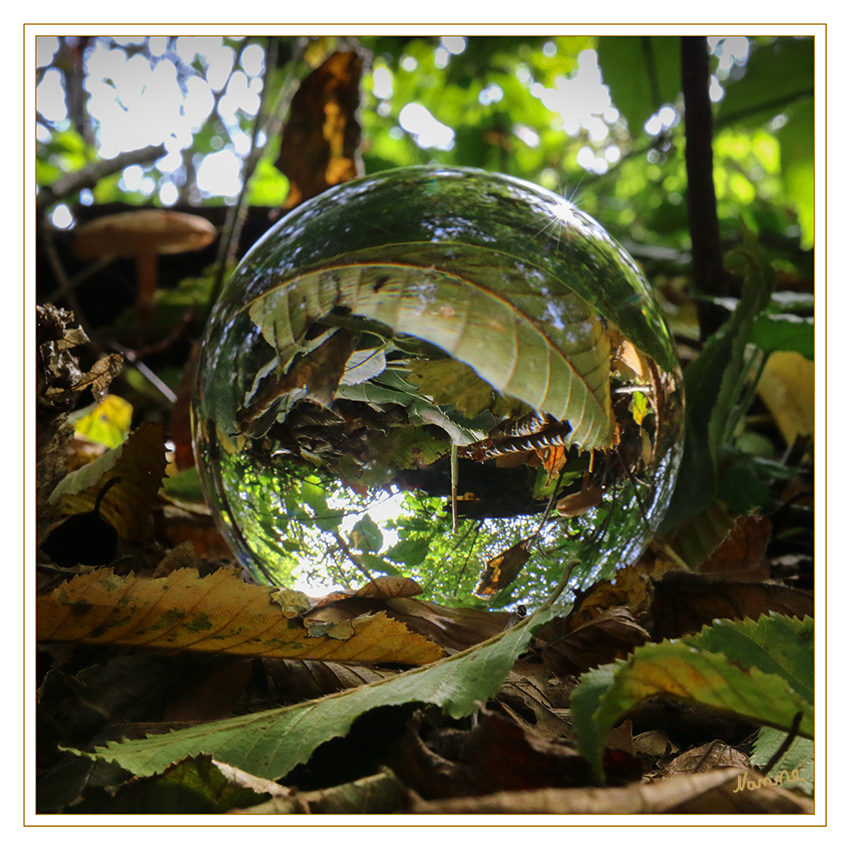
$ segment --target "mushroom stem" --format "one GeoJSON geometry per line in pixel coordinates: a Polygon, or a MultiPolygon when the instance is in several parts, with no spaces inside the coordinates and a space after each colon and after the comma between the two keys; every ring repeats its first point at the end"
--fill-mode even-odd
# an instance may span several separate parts
{"type": "Polygon", "coordinates": [[[138,280],[138,292],[136,304],[136,327],[138,335],[142,338],[146,336],[153,313],[157,284],[157,256],[154,252],[138,253],[136,257],[138,280]]]}

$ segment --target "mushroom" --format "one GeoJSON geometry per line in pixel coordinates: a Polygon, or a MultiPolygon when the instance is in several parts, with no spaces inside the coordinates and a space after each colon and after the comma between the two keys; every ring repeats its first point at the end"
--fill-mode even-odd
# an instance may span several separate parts
{"type": "Polygon", "coordinates": [[[195,215],[159,209],[148,209],[103,216],[79,226],[73,249],[78,259],[89,260],[110,256],[132,257],[136,260],[139,286],[136,305],[138,327],[142,332],[152,315],[157,283],[157,254],[174,254],[199,250],[210,244],[216,236],[216,228],[206,219],[195,215]]]}

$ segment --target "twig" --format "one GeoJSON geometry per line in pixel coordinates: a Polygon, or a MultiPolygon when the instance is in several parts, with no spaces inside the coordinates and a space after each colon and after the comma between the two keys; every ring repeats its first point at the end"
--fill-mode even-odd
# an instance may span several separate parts
{"type": "MultiPolygon", "coordinates": [[[[685,107],[684,121],[685,125],[688,217],[692,248],[694,286],[697,291],[712,298],[728,296],[729,292],[728,280],[724,272],[713,178],[712,119],[709,89],[710,84],[707,39],[701,36],[687,36],[681,38],[682,89],[685,107]]],[[[697,304],[701,337],[703,341],[722,324],[727,315],[724,309],[708,301],[697,304]]]]}
{"type": "Polygon", "coordinates": [[[176,403],[177,397],[169,387],[148,367],[139,359],[135,351],[124,346],[114,340],[110,340],[109,345],[124,356],[126,361],[136,368],[171,404],[176,403]]]}
{"type": "Polygon", "coordinates": [[[772,770],[789,748],[791,744],[798,734],[801,721],[803,717],[803,712],[801,711],[794,716],[791,727],[786,737],[783,742],[768,762],[763,769],[764,775],[769,775],[772,770]]]}
{"type": "Polygon", "coordinates": [[[371,582],[373,578],[369,572],[347,545],[347,544],[338,531],[334,530],[333,535],[340,548],[346,556],[359,571],[371,582]]]}
{"type": "Polygon", "coordinates": [[[92,343],[97,345],[92,331],[87,322],[81,305],[75,294],[74,288],[60,259],[56,247],[53,227],[45,221],[42,225],[42,233],[43,241],[49,262],[55,277],[59,284],[59,293],[67,302],[81,328],[92,343]]]}
{"type": "Polygon", "coordinates": [[[235,204],[229,208],[223,236],[219,245],[216,274],[208,306],[209,311],[217,299],[223,285],[228,263],[234,258],[247,214],[246,198],[251,178],[269,142],[277,132],[283,115],[287,111],[295,90],[295,69],[301,55],[297,49],[290,63],[290,70],[283,84],[278,101],[273,108],[268,109],[273,71],[276,65],[277,39],[272,37],[267,45],[263,97],[253,128],[250,151],[243,164],[241,175],[241,188],[235,204]],[[265,138],[264,144],[257,144],[261,128],[265,138]]]}

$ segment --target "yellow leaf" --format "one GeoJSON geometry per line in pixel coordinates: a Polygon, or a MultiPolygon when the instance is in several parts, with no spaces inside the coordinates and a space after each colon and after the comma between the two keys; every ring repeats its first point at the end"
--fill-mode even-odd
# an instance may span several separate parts
{"type": "Polygon", "coordinates": [[[93,442],[103,445],[109,448],[115,448],[121,445],[129,432],[133,410],[132,405],[121,397],[109,394],[105,396],[100,403],[89,408],[89,412],[74,422],[75,432],[84,436],[93,442]]]}
{"type": "Polygon", "coordinates": [[[758,387],[758,392],[765,404],[771,412],[783,437],[788,445],[792,444],[798,435],[809,436],[814,434],[814,363],[796,352],[777,351],[772,353],[766,363],[758,387]]]}
{"type": "Polygon", "coordinates": [[[111,569],[100,569],[82,574],[37,598],[37,639],[41,642],[72,642],[297,659],[383,663],[426,664],[444,657],[444,650],[424,637],[408,631],[404,625],[381,612],[351,619],[350,637],[339,638],[350,630],[336,629],[335,634],[311,637],[298,619],[287,619],[271,589],[243,583],[236,571],[222,570],[201,578],[194,569],[180,569],[162,578],[115,575],[111,569]]]}

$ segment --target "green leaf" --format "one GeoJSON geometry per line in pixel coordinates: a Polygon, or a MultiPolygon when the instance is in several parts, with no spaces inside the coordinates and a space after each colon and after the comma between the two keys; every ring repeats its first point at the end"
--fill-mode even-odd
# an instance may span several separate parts
{"type": "Polygon", "coordinates": [[[758,621],[720,621],[689,638],[640,647],[626,660],[592,670],[582,676],[570,699],[579,750],[590,761],[599,780],[603,779],[602,754],[610,733],[622,715],[650,696],[661,695],[710,708],[780,729],[790,730],[800,713],[799,733],[810,739],[814,733],[814,712],[808,682],[813,663],[811,619],[797,621],[769,614],[758,621]]]}
{"type": "Polygon", "coordinates": [[[752,45],[746,66],[746,73],[738,80],[728,80],[725,84],[725,94],[718,108],[716,124],[720,127],[732,122],[752,126],[761,125],[799,99],[812,98],[814,91],[814,39],[810,37],[802,38],[778,38],[770,43],[752,45]]]}
{"type": "Polygon", "coordinates": [[[408,538],[400,541],[393,546],[384,553],[385,557],[408,566],[415,566],[423,563],[428,554],[432,538],[428,537],[408,538]]]}
{"type": "Polygon", "coordinates": [[[447,358],[439,360],[420,360],[412,365],[409,380],[417,386],[420,393],[428,397],[437,405],[453,404],[457,410],[467,418],[472,419],[491,405],[494,396],[491,386],[481,379],[470,366],[456,360],[447,358]]]}
{"type": "MultiPolygon", "coordinates": [[[[797,736],[792,742],[783,755],[771,770],[770,779],[781,780],[783,785],[787,782],[794,782],[790,786],[812,796],[814,788],[814,741],[797,736]]],[[[759,730],[757,740],[750,758],[752,764],[763,768],[783,745],[787,735],[784,731],[765,726],[759,730]]]]}
{"type": "Polygon", "coordinates": [[[812,618],[797,619],[774,614],[761,616],[757,621],[747,619],[740,621],[721,620],[702,630],[699,634],[682,638],[682,642],[699,649],[714,652],[722,652],[729,661],[748,667],[755,667],[764,672],[782,677],[793,690],[812,705],[814,701],[814,624],[812,618]]]}
{"type": "Polygon", "coordinates": [[[610,89],[612,102],[626,119],[633,137],[640,135],[646,121],[665,104],[674,103],[681,86],[680,39],[661,36],[640,36],[634,37],[609,36],[600,38],[597,53],[603,81],[610,89]]]}
{"type": "Polygon", "coordinates": [[[686,406],[686,438],[682,462],[671,503],[660,530],[666,533],[694,517],[711,504],[717,491],[719,459],[724,436],[734,430],[738,417],[744,414],[739,402],[748,373],[747,345],[750,339],[754,322],[768,307],[775,281],[771,266],[753,234],[745,229],[743,245],[734,253],[745,262],[744,286],[738,307],[727,322],[706,342],[698,358],[690,363],[684,373],[686,406]]]}
{"type": "Polygon", "coordinates": [[[514,628],[445,660],[402,673],[395,677],[292,706],[228,719],[142,739],[108,743],[87,756],[115,761],[138,776],[150,776],[189,755],[208,753],[218,760],[258,776],[271,779],[283,777],[297,765],[307,761],[316,747],[332,738],[346,735],[357,716],[379,706],[413,703],[436,704],[454,719],[469,715],[483,702],[495,695],[520,653],[524,650],[533,634],[554,616],[551,604],[563,588],[563,581],[549,601],[530,617],[514,628]]]}
{"type": "Polygon", "coordinates": [[[800,317],[792,315],[777,315],[765,314],[758,317],[753,324],[750,340],[767,354],[777,351],[796,351],[809,360],[814,360],[814,320],[810,317],[800,317]]]}
{"type": "Polygon", "coordinates": [[[801,230],[801,248],[810,250],[814,243],[814,231],[815,227],[814,214],[814,152],[815,148],[814,125],[814,100],[809,100],[789,110],[786,123],[777,133],[781,148],[781,167],[787,190],[796,210],[801,230]]]}
{"type": "Polygon", "coordinates": [[[367,569],[372,572],[379,572],[394,576],[398,576],[403,575],[395,566],[379,556],[367,552],[359,555],[358,558],[367,569]]]}
{"type": "MultiPolygon", "coordinates": [[[[532,292],[524,270],[521,274],[508,255],[500,266],[497,252],[463,245],[463,256],[447,260],[428,244],[403,243],[363,252],[339,260],[337,264],[284,281],[258,298],[249,307],[249,316],[284,361],[310,324],[335,308],[345,308],[396,333],[410,335],[431,343],[466,365],[497,392],[519,400],[557,419],[569,419],[573,426],[570,438],[582,448],[610,448],[613,436],[608,377],[609,340],[595,310],[579,295],[566,291],[558,299],[558,323],[546,319],[552,304],[551,293],[532,292]]],[[[371,400],[367,383],[338,388],[337,396],[352,400],[371,400]]]]}
{"type": "Polygon", "coordinates": [[[383,544],[383,536],[380,529],[371,517],[367,514],[358,521],[353,527],[351,536],[356,548],[363,552],[378,552],[383,544]]]}

